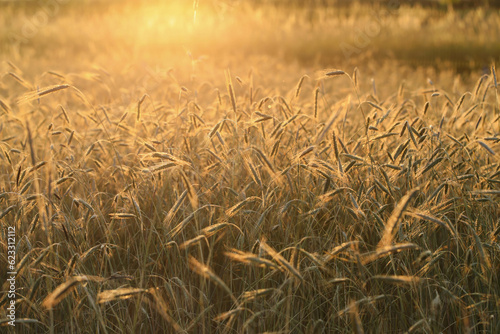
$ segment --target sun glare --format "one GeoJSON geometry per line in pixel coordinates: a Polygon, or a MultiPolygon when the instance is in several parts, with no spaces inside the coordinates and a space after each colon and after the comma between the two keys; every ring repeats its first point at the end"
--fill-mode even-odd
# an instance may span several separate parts
{"type": "Polygon", "coordinates": [[[111,13],[101,18],[110,26],[108,38],[111,43],[118,41],[136,46],[146,52],[156,52],[162,49],[182,49],[193,50],[202,49],[206,52],[210,52],[210,43],[216,43],[218,37],[215,33],[224,31],[224,23],[219,15],[214,11],[214,7],[208,6],[202,6],[193,8],[193,4],[188,1],[184,2],[179,1],[169,2],[154,1],[152,2],[144,2],[132,3],[125,7],[120,13],[111,13]]]}

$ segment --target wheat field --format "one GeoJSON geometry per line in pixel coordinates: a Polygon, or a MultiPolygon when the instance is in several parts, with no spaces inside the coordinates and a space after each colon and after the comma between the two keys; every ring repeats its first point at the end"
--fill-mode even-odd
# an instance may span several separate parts
{"type": "MultiPolygon", "coordinates": [[[[496,46],[490,39],[500,27],[500,13],[495,9],[454,10],[402,6],[397,14],[384,15],[380,33],[352,57],[343,56],[336,41],[355,24],[368,24],[369,5],[353,4],[351,16],[329,17],[330,6],[284,9],[265,0],[256,7],[224,1],[191,2],[177,17],[191,23],[183,33],[167,35],[183,23],[159,20],[158,7],[108,2],[65,3],[32,38],[3,44],[0,83],[0,197],[1,255],[0,331],[7,333],[495,333],[500,332],[500,109],[496,46]],[[7,268],[7,227],[16,229],[16,327],[9,325],[7,268]],[[404,39],[392,28],[400,25],[423,32],[408,43],[413,47],[440,50],[443,59],[409,58],[395,47],[404,39]],[[272,29],[269,19],[282,26],[281,48],[272,49],[279,32],[259,35],[272,29]],[[451,41],[450,25],[475,27],[451,41]],[[470,59],[449,58],[458,48],[471,49],[470,59]],[[437,36],[424,38],[432,30],[450,38],[439,48],[437,36]],[[325,37],[319,33],[337,24],[341,31],[325,37]],[[95,33],[96,26],[109,32],[108,40],[95,33]],[[262,20],[254,35],[249,32],[257,20],[262,20]],[[235,24],[248,34],[242,41],[235,24]],[[396,56],[378,60],[386,50],[396,56]]],[[[13,31],[36,13],[32,5],[5,5],[0,22],[13,31]]]]}

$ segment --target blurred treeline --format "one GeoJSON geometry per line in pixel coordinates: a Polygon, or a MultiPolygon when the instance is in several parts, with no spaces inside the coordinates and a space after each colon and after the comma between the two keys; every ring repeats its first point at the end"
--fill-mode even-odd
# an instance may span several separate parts
{"type": "Polygon", "coordinates": [[[431,7],[439,9],[462,8],[470,8],[482,6],[489,7],[500,7],[500,0],[358,0],[354,1],[348,0],[254,0],[253,2],[258,5],[261,4],[290,5],[307,7],[330,6],[350,6],[355,3],[396,7],[403,5],[413,5],[427,7],[431,7]]]}
{"type": "MultiPolygon", "coordinates": [[[[292,6],[310,8],[337,6],[340,7],[348,7],[354,4],[362,4],[376,6],[386,6],[394,8],[401,6],[411,6],[430,7],[436,9],[448,10],[453,9],[462,9],[482,7],[487,7],[500,8],[500,0],[192,0],[193,7],[206,5],[221,4],[232,6],[243,3],[251,4],[255,6],[270,5],[288,7],[292,6]]],[[[41,5],[48,2],[60,3],[56,0],[43,1],[35,0],[0,0],[0,6],[5,5],[16,5],[26,7],[26,6],[41,5]]],[[[94,4],[125,3],[132,0],[64,0],[60,2],[66,5],[70,3],[74,5],[94,4]]],[[[133,0],[131,1],[136,3],[144,3],[165,2],[162,0],[133,0]]],[[[173,0],[169,3],[181,2],[185,4],[189,4],[190,0],[173,0]]]]}

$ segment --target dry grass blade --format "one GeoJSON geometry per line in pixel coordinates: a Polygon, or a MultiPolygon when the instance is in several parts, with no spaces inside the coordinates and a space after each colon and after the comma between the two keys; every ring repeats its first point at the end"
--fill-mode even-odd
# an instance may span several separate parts
{"type": "Polygon", "coordinates": [[[7,114],[11,113],[11,109],[1,98],[0,100],[0,106],[7,114]]]}
{"type": "Polygon", "coordinates": [[[486,81],[489,76],[486,74],[484,74],[478,81],[476,85],[476,87],[474,91],[474,101],[478,96],[480,91],[483,83],[486,81]]]}
{"type": "Polygon", "coordinates": [[[156,152],[156,148],[152,145],[146,142],[144,142],[144,147],[145,145],[148,149],[149,150],[153,152],[156,152]]]}
{"type": "Polygon", "coordinates": [[[226,78],[226,86],[230,99],[231,103],[234,113],[238,112],[237,111],[236,104],[236,100],[230,73],[229,70],[225,72],[226,78]]]}
{"type": "Polygon", "coordinates": [[[341,278],[336,278],[328,280],[323,283],[325,287],[330,287],[346,283],[353,282],[351,279],[343,277],[339,277],[341,278]]]}
{"type": "MultiPolygon", "coordinates": [[[[332,139],[334,150],[335,156],[338,161],[339,159],[339,153],[337,145],[337,139],[334,131],[332,135],[332,139]]],[[[343,169],[341,167],[341,164],[339,164],[339,169],[343,169]]]]}
{"type": "Polygon", "coordinates": [[[321,207],[325,205],[329,202],[332,201],[335,195],[342,193],[347,191],[355,193],[353,189],[351,188],[346,187],[342,187],[322,195],[318,197],[318,202],[315,207],[321,207]]]}
{"type": "Polygon", "coordinates": [[[71,123],[68,115],[65,109],[62,105],[59,105],[59,109],[60,108],[65,119],[68,124],[70,124],[71,123]]]}
{"type": "Polygon", "coordinates": [[[125,213],[111,213],[109,215],[111,219],[131,219],[136,218],[136,216],[135,214],[125,213]]]}
{"type": "Polygon", "coordinates": [[[85,153],[84,155],[85,157],[89,155],[94,149],[95,147],[95,143],[92,143],[88,148],[85,153]]]}
{"type": "Polygon", "coordinates": [[[34,167],[36,165],[36,161],[35,148],[33,144],[33,140],[31,130],[28,122],[27,121],[26,126],[27,134],[30,151],[31,162],[34,167]]]}
{"type": "Polygon", "coordinates": [[[352,247],[358,244],[360,242],[356,241],[349,241],[337,246],[333,248],[325,254],[323,261],[325,263],[332,260],[334,258],[340,253],[344,251],[350,247],[352,247]]]}
{"type": "MultiPolygon", "coordinates": [[[[35,260],[36,261],[29,262],[30,267],[36,267],[43,259],[53,247],[60,244],[53,244],[53,245],[46,247],[35,260]]],[[[28,262],[31,258],[32,251],[27,253],[22,259],[23,260],[19,261],[16,267],[15,272],[20,273],[23,268],[28,262]]]]}
{"type": "Polygon", "coordinates": [[[368,264],[376,260],[391,254],[395,254],[404,250],[415,250],[421,248],[417,245],[412,243],[406,243],[402,244],[397,244],[392,246],[388,246],[382,247],[373,252],[368,253],[363,255],[360,262],[364,265],[368,264]]]}
{"type": "Polygon", "coordinates": [[[425,166],[421,168],[421,170],[417,172],[417,177],[421,177],[424,174],[430,170],[442,161],[444,160],[444,157],[438,157],[429,163],[425,166]]]}
{"type": "Polygon", "coordinates": [[[267,296],[276,292],[277,290],[274,288],[262,288],[264,289],[260,289],[249,291],[244,291],[240,297],[243,303],[252,301],[259,297],[266,296],[267,296]]]}
{"type": "Polygon", "coordinates": [[[7,74],[13,78],[24,87],[28,89],[32,89],[34,88],[32,84],[29,83],[17,74],[13,72],[10,72],[7,74]]]}
{"type": "Polygon", "coordinates": [[[323,261],[317,253],[313,254],[301,248],[297,248],[297,250],[301,252],[303,254],[313,262],[315,266],[319,267],[323,267],[324,264],[323,261]]]}
{"type": "Polygon", "coordinates": [[[370,142],[373,141],[381,140],[382,139],[393,136],[398,135],[398,133],[394,132],[390,132],[388,133],[382,134],[374,137],[370,139],[370,142]]]}
{"type": "Polygon", "coordinates": [[[414,145],[417,150],[419,149],[419,147],[415,138],[413,134],[412,128],[408,122],[406,122],[406,127],[407,125],[409,135],[414,145]]]}
{"type": "Polygon", "coordinates": [[[226,144],[219,131],[216,131],[215,133],[218,139],[222,146],[222,147],[226,148],[226,144]]]}
{"type": "MultiPolygon", "coordinates": [[[[30,324],[34,324],[46,326],[44,323],[36,319],[28,318],[16,318],[15,320],[15,324],[26,324],[26,325],[30,324]]],[[[3,324],[6,324],[12,321],[8,318],[6,318],[0,320],[0,326],[3,326],[3,324]]]]}
{"type": "Polygon", "coordinates": [[[181,222],[174,228],[172,230],[170,233],[171,238],[175,238],[187,225],[193,219],[195,215],[195,212],[193,212],[181,222]]]}
{"type": "Polygon", "coordinates": [[[314,92],[314,118],[317,118],[318,112],[318,102],[319,92],[320,92],[319,88],[316,88],[314,92]]]}
{"type": "Polygon", "coordinates": [[[357,334],[364,334],[364,330],[362,324],[360,315],[358,309],[357,304],[353,301],[351,301],[350,305],[350,309],[349,313],[350,313],[351,320],[353,324],[354,333],[357,334]]]}
{"type": "MultiPolygon", "coordinates": [[[[325,126],[318,136],[315,142],[316,142],[316,144],[322,143],[321,142],[332,126],[339,115],[341,110],[341,108],[339,108],[336,112],[332,112],[325,126]]],[[[349,100],[347,103],[345,103],[344,107],[347,111],[348,106],[350,103],[350,97],[349,100]]]]}
{"type": "Polygon", "coordinates": [[[147,291],[150,292],[145,296],[149,296],[151,298],[143,298],[142,301],[148,304],[157,311],[160,316],[172,326],[176,333],[184,332],[180,326],[172,317],[169,313],[169,308],[166,302],[160,293],[158,288],[151,288],[147,291]]]}
{"type": "Polygon", "coordinates": [[[243,237],[244,233],[243,232],[237,225],[225,222],[221,223],[219,223],[211,225],[205,228],[201,231],[205,236],[210,236],[224,229],[229,226],[236,228],[241,234],[243,237]]]}
{"type": "Polygon", "coordinates": [[[355,88],[359,86],[359,82],[358,77],[359,79],[359,71],[357,67],[355,67],[353,71],[353,75],[352,76],[355,88]]]}
{"type": "Polygon", "coordinates": [[[423,318],[425,319],[420,319],[420,320],[416,322],[409,328],[407,333],[412,333],[419,329],[422,329],[425,333],[429,333],[432,332],[431,326],[429,324],[429,319],[427,319],[423,318]]]}
{"type": "Polygon", "coordinates": [[[259,112],[255,112],[256,115],[261,117],[253,122],[258,123],[263,122],[268,120],[273,119],[273,116],[265,114],[259,112]]]}
{"type": "Polygon", "coordinates": [[[225,320],[245,310],[244,309],[239,307],[237,308],[236,308],[227,312],[222,313],[216,316],[213,320],[217,322],[220,322],[225,320]]]}
{"type": "Polygon", "coordinates": [[[32,101],[44,96],[61,90],[66,89],[70,87],[70,85],[66,84],[61,84],[63,85],[58,85],[47,87],[41,90],[28,93],[19,98],[17,101],[18,104],[25,103],[32,101]]]}
{"type": "Polygon", "coordinates": [[[227,210],[226,209],[226,214],[228,217],[232,217],[237,214],[246,203],[251,202],[257,201],[261,201],[261,198],[260,198],[256,196],[251,196],[242,201],[241,201],[232,207],[227,210]]]}
{"type": "Polygon", "coordinates": [[[76,199],[74,200],[77,204],[78,203],[82,205],[88,210],[90,211],[88,212],[94,212],[94,209],[89,203],[82,199],[76,199]]]}
{"type": "Polygon", "coordinates": [[[475,195],[500,195],[500,190],[479,190],[475,191],[470,192],[475,195]]]}
{"type": "Polygon", "coordinates": [[[209,138],[212,138],[219,129],[221,127],[221,123],[224,121],[221,121],[219,122],[213,127],[209,133],[209,138]]]}
{"type": "Polygon", "coordinates": [[[282,256],[271,247],[265,242],[265,238],[260,241],[260,247],[270,255],[272,256],[275,261],[281,265],[284,269],[290,273],[295,277],[301,281],[303,281],[304,280],[302,276],[298,270],[294,267],[282,256]]]}
{"type": "Polygon", "coordinates": [[[449,134],[447,134],[445,135],[457,144],[462,147],[463,145],[460,141],[449,134]]]}
{"type": "MultiPolygon", "coordinates": [[[[404,143],[400,144],[396,149],[394,153],[392,154],[394,162],[405,150],[406,150],[409,144],[410,140],[409,139],[404,143]]],[[[406,129],[406,127],[403,127],[403,129],[406,129]]]]}
{"type": "Polygon", "coordinates": [[[263,184],[260,175],[251,162],[250,159],[245,158],[244,161],[245,166],[250,172],[251,178],[252,176],[253,181],[261,187],[262,187],[263,184]]]}
{"type": "Polygon", "coordinates": [[[139,121],[141,116],[141,107],[142,103],[146,100],[144,99],[149,95],[145,94],[144,94],[138,102],[137,107],[137,116],[136,120],[139,121]]]}
{"type": "Polygon", "coordinates": [[[371,296],[360,299],[354,302],[349,304],[349,306],[338,312],[338,316],[343,316],[351,312],[354,307],[359,307],[360,305],[367,304],[371,304],[378,300],[388,297],[385,295],[378,295],[376,296],[371,296]]]}
{"type": "Polygon", "coordinates": [[[495,155],[496,153],[485,143],[481,141],[477,141],[480,145],[482,147],[488,151],[491,155],[495,155]]]}
{"type": "Polygon", "coordinates": [[[210,280],[221,288],[226,291],[236,305],[238,304],[237,300],[228,286],[223,282],[221,278],[214,273],[209,267],[197,261],[194,257],[190,256],[189,259],[189,265],[190,269],[197,273],[199,275],[210,280]]]}
{"type": "Polygon", "coordinates": [[[179,197],[175,203],[169,211],[167,215],[164,220],[164,223],[168,225],[170,224],[173,218],[179,209],[183,202],[187,196],[188,191],[186,189],[179,197]]]}
{"type": "Polygon", "coordinates": [[[256,147],[252,147],[252,149],[258,153],[258,156],[261,161],[267,166],[272,173],[275,173],[275,169],[273,165],[265,153],[263,153],[260,149],[256,147]]]}
{"type": "Polygon", "coordinates": [[[346,74],[346,72],[341,70],[325,70],[324,72],[324,76],[327,77],[334,77],[346,74]]]}
{"type": "Polygon", "coordinates": [[[366,162],[365,161],[362,157],[356,155],[344,153],[342,153],[342,156],[347,157],[354,160],[362,162],[366,162]]]}
{"type": "Polygon", "coordinates": [[[471,93],[467,92],[463,94],[455,106],[454,111],[454,113],[458,112],[463,103],[466,96],[470,94],[471,93]]]}
{"type": "Polygon", "coordinates": [[[427,212],[423,212],[415,211],[413,212],[406,212],[405,215],[407,215],[411,216],[415,218],[422,219],[428,221],[433,222],[447,229],[454,237],[458,237],[457,231],[453,227],[441,220],[427,212]]]}
{"type": "Polygon", "coordinates": [[[234,261],[240,262],[247,265],[254,265],[258,267],[264,268],[281,269],[283,268],[277,266],[276,264],[271,261],[252,253],[244,252],[235,249],[231,249],[230,251],[224,253],[227,257],[234,261]]]}
{"type": "Polygon", "coordinates": [[[295,98],[298,98],[300,94],[301,88],[305,78],[309,78],[309,76],[307,75],[303,75],[299,81],[297,85],[297,87],[295,93],[295,98]]]}
{"type": "MultiPolygon", "coordinates": [[[[288,119],[282,124],[282,128],[285,128],[286,127],[296,119],[299,115],[298,113],[292,116],[288,119]]],[[[300,110],[299,111],[300,113],[300,110]]]]}
{"type": "Polygon", "coordinates": [[[144,173],[158,173],[170,168],[171,168],[177,165],[175,164],[177,163],[171,162],[167,163],[164,163],[156,165],[153,166],[143,170],[144,173]]]}
{"type": "MultiPolygon", "coordinates": [[[[475,229],[471,226],[469,222],[463,220],[463,222],[470,230],[474,238],[475,243],[475,247],[477,248],[479,255],[481,267],[483,274],[484,277],[488,277],[488,272],[495,270],[492,266],[489,254],[484,248],[483,243],[480,239],[475,229]]],[[[500,195],[500,190],[499,193],[500,195]]],[[[476,223],[477,225],[477,220],[476,223]]]]}
{"type": "Polygon", "coordinates": [[[187,241],[186,241],[180,245],[179,244],[179,249],[186,249],[192,246],[197,244],[203,240],[207,241],[206,236],[207,235],[199,235],[187,241]]]}
{"type": "Polygon", "coordinates": [[[185,186],[187,190],[187,194],[191,204],[193,210],[197,210],[199,205],[199,202],[197,193],[194,187],[188,179],[186,175],[181,170],[181,176],[185,186]]]}
{"type": "Polygon", "coordinates": [[[298,159],[302,158],[310,153],[314,150],[315,146],[311,146],[309,147],[298,154],[298,159]]]}
{"type": "Polygon", "coordinates": [[[498,86],[497,78],[496,73],[495,65],[493,64],[491,67],[491,72],[493,76],[493,80],[494,86],[496,89],[498,86]]]}
{"type": "Polygon", "coordinates": [[[154,158],[165,159],[170,161],[180,166],[188,166],[191,164],[190,163],[186,161],[172,155],[168,153],[162,152],[155,152],[150,155],[154,158]]]}
{"type": "Polygon", "coordinates": [[[11,205],[2,212],[0,214],[0,219],[4,218],[6,215],[17,207],[17,205],[11,205]]]}
{"type": "Polygon", "coordinates": [[[81,254],[80,258],[80,262],[83,263],[90,255],[96,251],[101,249],[108,245],[104,244],[99,244],[101,245],[97,245],[89,249],[82,254],[81,254]]]}
{"type": "Polygon", "coordinates": [[[69,279],[64,283],[60,285],[51,293],[46,297],[42,303],[42,306],[47,309],[51,309],[61,302],[76,286],[84,282],[92,281],[97,282],[101,282],[105,280],[104,278],[95,276],[74,276],[69,279]]]}
{"type": "MultiPolygon", "coordinates": [[[[251,327],[250,327],[255,320],[260,318],[264,316],[265,312],[264,311],[260,311],[253,314],[243,323],[242,330],[243,333],[251,333],[251,327]]],[[[275,333],[271,333],[272,334],[277,334],[275,333]]],[[[266,334],[270,334],[270,333],[266,333],[266,334]]]]}
{"type": "Polygon", "coordinates": [[[97,296],[97,303],[105,303],[117,300],[122,300],[130,298],[148,291],[147,289],[137,288],[120,288],[112,290],[107,290],[100,292],[97,296]]]}
{"type": "Polygon", "coordinates": [[[393,211],[388,221],[387,221],[383,235],[380,241],[377,246],[377,250],[383,247],[388,246],[392,243],[394,235],[395,235],[398,225],[405,211],[409,204],[411,199],[416,195],[419,190],[417,189],[413,189],[404,196],[393,211]]]}
{"type": "Polygon", "coordinates": [[[422,281],[419,277],[415,276],[401,275],[376,275],[370,277],[370,280],[382,281],[388,283],[398,285],[418,284],[422,281]]]}

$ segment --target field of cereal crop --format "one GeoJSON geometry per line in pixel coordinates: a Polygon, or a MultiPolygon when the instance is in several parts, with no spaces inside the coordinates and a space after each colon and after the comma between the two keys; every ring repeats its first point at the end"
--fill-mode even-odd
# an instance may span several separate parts
{"type": "Polygon", "coordinates": [[[461,2],[422,4],[407,1],[345,4],[338,1],[237,1],[223,0],[175,1],[51,1],[0,1],[0,283],[0,331],[8,333],[495,333],[500,331],[500,119],[499,80],[494,67],[500,63],[500,11],[493,5],[460,6],[461,2]]]}

